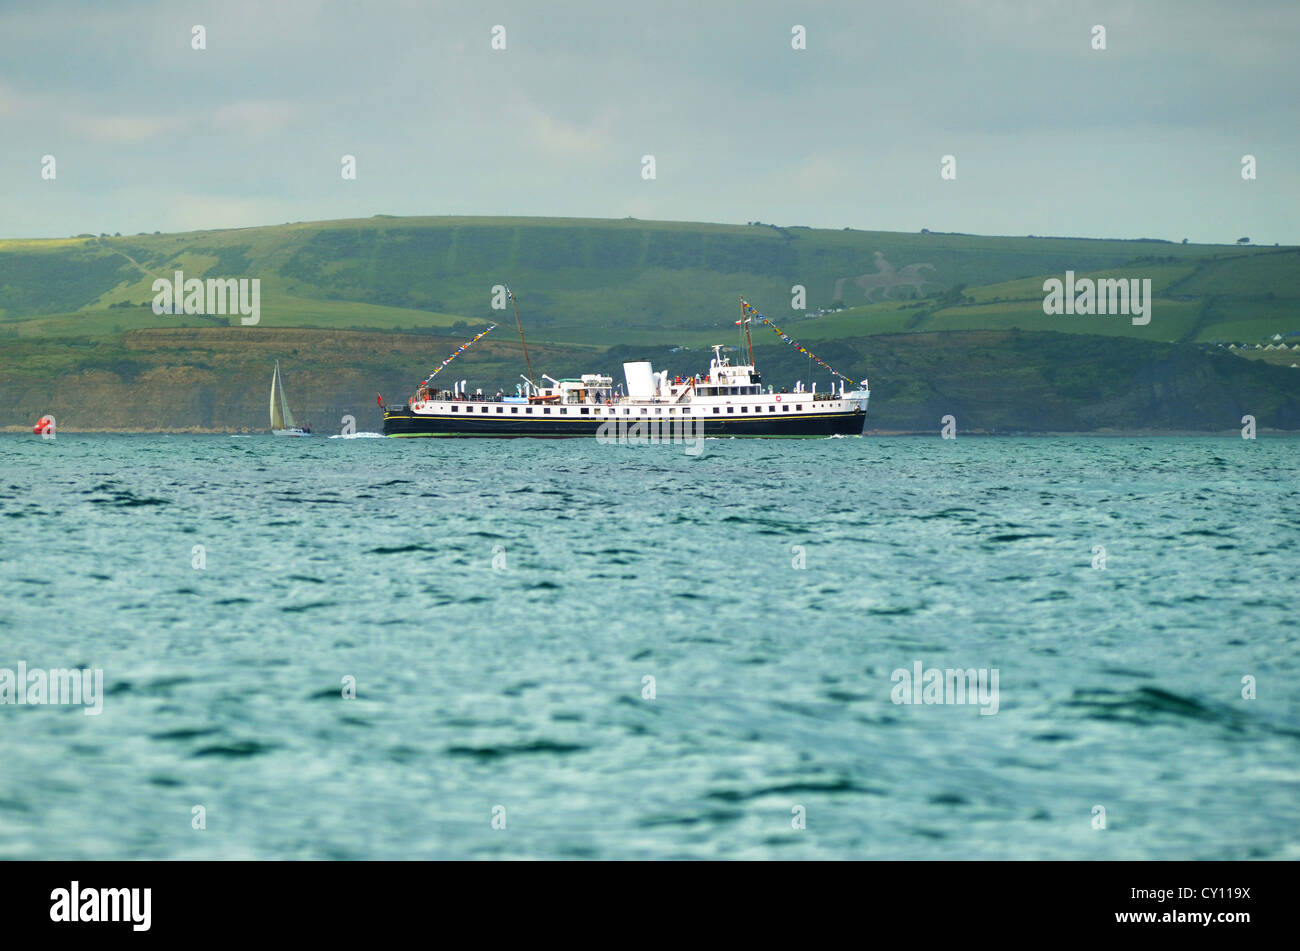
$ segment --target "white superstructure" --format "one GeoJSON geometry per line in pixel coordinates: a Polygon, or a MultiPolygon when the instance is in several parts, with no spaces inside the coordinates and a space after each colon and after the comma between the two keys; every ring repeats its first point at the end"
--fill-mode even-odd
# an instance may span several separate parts
{"type": "MultiPolygon", "coordinates": [[[[854,391],[817,391],[815,384],[808,387],[798,383],[793,391],[777,391],[762,386],[761,377],[752,364],[732,364],[721,345],[715,345],[707,374],[684,377],[654,370],[649,360],[624,363],[624,384],[616,387],[612,378],[598,373],[558,380],[542,375],[548,386],[533,386],[526,378],[517,396],[467,394],[463,381],[448,392],[423,387],[409,403],[409,412],[416,417],[501,417],[505,419],[592,420],[640,417],[667,419],[702,419],[742,435],[778,435],[783,433],[751,432],[756,427],[739,423],[864,414],[871,395],[865,381],[854,391]]],[[[804,429],[777,424],[776,429],[804,429]]]]}

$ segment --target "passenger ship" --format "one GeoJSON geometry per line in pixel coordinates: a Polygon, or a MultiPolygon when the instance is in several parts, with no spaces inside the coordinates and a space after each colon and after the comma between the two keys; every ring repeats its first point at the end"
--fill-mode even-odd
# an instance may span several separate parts
{"type": "Polygon", "coordinates": [[[687,428],[705,437],[819,437],[862,434],[870,392],[865,380],[853,391],[818,392],[797,387],[795,392],[765,390],[749,349],[749,364],[733,365],[718,344],[705,376],[679,377],[653,369],[648,360],[623,363],[625,385],[616,386],[612,377],[594,373],[560,380],[541,375],[550,386],[539,386],[528,376],[517,395],[466,394],[463,383],[448,391],[423,386],[404,405],[384,407],[384,434],[395,437],[589,437],[611,432],[611,424],[628,432],[666,433],[687,428]]]}

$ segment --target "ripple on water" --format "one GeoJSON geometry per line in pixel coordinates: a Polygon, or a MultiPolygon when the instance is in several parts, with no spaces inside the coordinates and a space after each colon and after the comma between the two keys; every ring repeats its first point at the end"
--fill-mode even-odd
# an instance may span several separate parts
{"type": "Polygon", "coordinates": [[[1300,660],[1295,649],[1300,529],[1293,498],[1300,440],[1139,439],[827,440],[780,443],[709,439],[702,457],[547,441],[315,440],[79,436],[55,446],[5,442],[4,532],[0,532],[1,666],[82,664],[104,669],[104,714],[13,708],[0,735],[0,854],[76,858],[89,840],[121,856],[400,857],[1077,857],[1061,830],[1094,802],[1123,804],[1125,831],[1103,845],[1109,858],[1293,857],[1294,777],[1300,773],[1300,660]],[[891,673],[919,662],[930,668],[997,668],[1001,708],[990,716],[969,705],[895,705],[891,673]],[[217,840],[196,841],[186,822],[159,827],[164,803],[216,796],[239,812],[217,840]],[[498,801],[511,810],[509,844],[478,821],[498,801]],[[807,807],[808,834],[787,835],[793,806],[807,807]],[[1244,676],[1259,677],[1258,699],[1244,700],[1244,676]],[[1090,568],[1096,545],[1109,553],[1104,571],[1090,568]],[[19,778],[43,775],[38,799],[19,778]],[[206,549],[206,568],[192,567],[193,545],[206,549]]]}

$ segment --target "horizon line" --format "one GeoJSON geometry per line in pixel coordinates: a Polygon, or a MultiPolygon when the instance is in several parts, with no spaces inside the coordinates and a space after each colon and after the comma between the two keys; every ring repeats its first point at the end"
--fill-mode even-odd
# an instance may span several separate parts
{"type": "Polygon", "coordinates": [[[758,227],[779,230],[793,229],[835,233],[847,232],[918,236],[985,238],[1020,240],[1062,240],[1162,244],[1191,247],[1295,250],[1300,244],[1268,244],[1192,241],[1145,236],[1136,237],[1036,234],[1000,234],[935,230],[931,228],[905,231],[845,226],[838,228],[756,221],[743,223],[676,219],[639,218],[632,216],[602,218],[590,216],[422,214],[398,215],[387,213],[376,213],[368,217],[327,218],[174,231],[137,232],[132,234],[83,233],[56,237],[0,236],[0,245],[6,242],[58,242],[82,239],[106,239],[197,235],[352,222],[371,222],[377,219],[408,221],[415,219],[447,219],[515,221],[522,222],[547,221],[617,223],[630,222],[658,225],[686,225],[744,229],[758,227]]]}

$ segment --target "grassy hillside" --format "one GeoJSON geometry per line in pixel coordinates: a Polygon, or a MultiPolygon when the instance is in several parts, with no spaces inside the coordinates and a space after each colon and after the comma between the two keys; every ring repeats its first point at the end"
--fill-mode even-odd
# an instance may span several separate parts
{"type": "MultiPolygon", "coordinates": [[[[1188,245],[1157,242],[894,233],[624,220],[378,217],[367,219],[195,233],[50,241],[0,241],[0,320],[8,324],[53,315],[80,314],[82,333],[107,333],[141,324],[120,321],[124,311],[148,314],[154,277],[253,277],[261,279],[263,325],[349,329],[429,328],[499,319],[489,304],[492,286],[507,282],[516,290],[531,331],[541,339],[610,345],[627,341],[666,342],[725,328],[736,317],[736,297],[743,293],[772,318],[806,323],[817,337],[944,329],[1015,329],[1124,335],[1153,340],[1216,339],[1227,331],[1245,337],[1300,330],[1300,250],[1188,245]],[[1148,277],[1157,296],[1152,324],[1139,328],[1118,319],[1053,319],[1041,314],[1042,279],[1068,270],[1084,275],[1148,277]],[[791,310],[791,288],[806,287],[806,310],[791,310]],[[832,319],[809,319],[808,312],[842,306],[848,310],[832,319]]],[[[71,330],[66,320],[49,329],[26,328],[28,334],[71,330]]]]}
{"type": "MultiPolygon", "coordinates": [[[[0,242],[0,378],[6,426],[30,425],[28,417],[55,410],[69,380],[96,387],[117,428],[262,428],[270,361],[281,358],[307,413],[331,420],[347,404],[373,405],[374,390],[403,394],[458,343],[491,320],[504,326],[459,362],[457,373],[483,385],[512,387],[522,366],[511,312],[491,309],[492,287],[508,283],[515,290],[538,367],[556,375],[600,367],[615,373],[624,355],[644,352],[682,372],[704,369],[708,344],[735,342],[740,294],[845,373],[873,376],[873,415],[881,428],[913,428],[954,398],[993,429],[1076,428],[1221,428],[1239,401],[1281,426],[1289,421],[1300,352],[1219,351],[1214,342],[1300,341],[1300,249],[1186,245],[1167,242],[895,233],[615,219],[376,218],[164,235],[0,242]],[[1138,327],[1125,317],[1044,315],[1042,283],[1069,270],[1082,277],[1150,279],[1154,298],[1150,325],[1138,327]],[[152,282],[180,270],[189,278],[259,278],[262,322],[245,328],[236,316],[154,315],[152,282]],[[1181,417],[1136,397],[1130,383],[1144,372],[1187,402],[1181,417]],[[1229,360],[1206,377],[1197,344],[1206,345],[1229,360]],[[791,286],[806,287],[806,308],[791,309],[791,286]],[[1159,348],[1176,343],[1180,361],[1159,348]]],[[[768,380],[782,386],[809,377],[806,361],[757,324],[753,335],[768,380]]]]}

